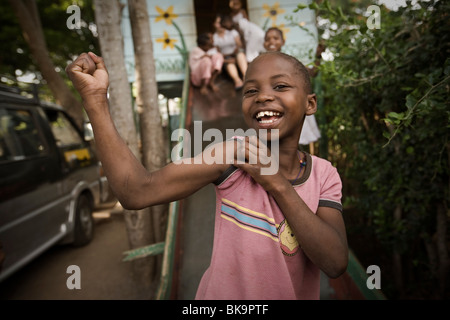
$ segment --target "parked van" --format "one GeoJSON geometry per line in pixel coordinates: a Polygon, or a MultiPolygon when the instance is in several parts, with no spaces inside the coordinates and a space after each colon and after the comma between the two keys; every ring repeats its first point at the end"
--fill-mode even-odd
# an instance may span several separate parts
{"type": "Polygon", "coordinates": [[[0,263],[0,282],[52,246],[58,243],[72,243],[78,246],[87,244],[93,239],[94,231],[93,209],[112,199],[108,183],[93,149],[73,120],[61,107],[39,101],[36,94],[28,98],[14,88],[0,86],[0,257],[5,256],[0,263]]]}

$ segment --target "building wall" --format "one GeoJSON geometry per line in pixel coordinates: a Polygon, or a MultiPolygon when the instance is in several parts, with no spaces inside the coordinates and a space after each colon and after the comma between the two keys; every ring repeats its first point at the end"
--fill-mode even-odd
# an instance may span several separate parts
{"type": "MultiPolygon", "coordinates": [[[[184,63],[182,50],[188,51],[195,47],[197,34],[196,25],[196,16],[194,0],[166,0],[162,2],[147,0],[152,37],[154,56],[157,70],[156,79],[159,82],[184,80],[184,63]]],[[[299,3],[310,3],[312,0],[247,0],[249,19],[265,30],[270,27],[276,26],[282,29],[285,35],[286,41],[283,51],[296,57],[305,63],[311,62],[317,45],[317,29],[315,25],[315,12],[310,10],[303,10],[297,13],[293,12],[299,3]]],[[[124,38],[124,47],[126,63],[130,83],[134,81],[134,55],[132,38],[127,7],[125,6],[122,16],[122,30],[124,38]]],[[[127,0],[121,0],[126,6],[127,0]]]]}
{"type": "Polygon", "coordinates": [[[313,1],[307,0],[247,0],[249,20],[260,26],[265,30],[271,27],[278,27],[283,31],[285,38],[285,44],[282,51],[287,53],[296,57],[305,64],[312,62],[313,60],[318,41],[318,35],[316,25],[315,12],[311,10],[307,9],[302,10],[296,13],[293,12],[299,4],[308,4],[313,1]]]}
{"type": "MultiPolygon", "coordinates": [[[[183,57],[181,53],[182,50],[188,50],[196,45],[196,37],[197,33],[196,28],[193,0],[166,0],[163,2],[147,0],[154,55],[157,73],[156,78],[157,82],[164,81],[176,81],[184,79],[184,68],[183,57]],[[166,20],[163,16],[167,16],[166,20]]],[[[132,37],[127,6],[124,8],[122,16],[122,29],[124,40],[124,44],[126,64],[130,82],[134,82],[134,54],[132,37]]],[[[122,3],[126,4],[126,0],[121,0],[122,3]]]]}

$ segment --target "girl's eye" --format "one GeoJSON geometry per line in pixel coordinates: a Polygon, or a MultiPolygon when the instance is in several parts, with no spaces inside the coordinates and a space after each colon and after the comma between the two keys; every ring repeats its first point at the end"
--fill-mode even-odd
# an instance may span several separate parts
{"type": "Polygon", "coordinates": [[[248,89],[244,91],[244,95],[247,95],[252,94],[257,92],[257,90],[255,89],[248,89]]]}
{"type": "Polygon", "coordinates": [[[279,90],[283,89],[288,88],[288,86],[283,84],[279,84],[275,86],[274,89],[279,90]]]}

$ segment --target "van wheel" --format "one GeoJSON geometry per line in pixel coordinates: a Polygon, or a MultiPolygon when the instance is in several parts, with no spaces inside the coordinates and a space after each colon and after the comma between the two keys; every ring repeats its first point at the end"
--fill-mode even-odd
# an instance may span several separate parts
{"type": "Polygon", "coordinates": [[[88,197],[85,195],[81,195],[78,199],[76,207],[75,216],[74,240],[73,244],[76,246],[82,246],[87,244],[91,241],[93,237],[94,227],[94,220],[92,214],[92,207],[88,197]]]}

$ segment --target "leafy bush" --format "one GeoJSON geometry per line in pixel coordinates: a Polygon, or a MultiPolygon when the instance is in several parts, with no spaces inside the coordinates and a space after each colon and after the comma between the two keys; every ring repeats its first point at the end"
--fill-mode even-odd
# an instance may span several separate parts
{"type": "MultiPolygon", "coordinates": [[[[365,231],[364,241],[375,241],[383,250],[374,254],[368,264],[379,264],[382,271],[385,294],[390,298],[448,298],[450,269],[448,224],[449,220],[449,161],[450,157],[449,128],[450,110],[449,106],[450,40],[449,20],[450,5],[449,1],[430,1],[407,5],[394,11],[381,6],[377,7],[380,11],[379,29],[369,29],[367,22],[375,16],[358,2],[352,2],[344,8],[331,6],[329,0],[309,5],[309,9],[316,10],[321,41],[325,42],[329,57],[320,66],[324,104],[324,108],[318,112],[318,119],[326,119],[325,123],[319,123],[322,133],[328,140],[328,158],[337,164],[344,182],[344,199],[346,206],[355,208],[358,213],[359,232],[365,231]],[[383,273],[383,269],[393,271],[383,273]]],[[[354,247],[373,247],[368,244],[353,243],[354,247]]],[[[298,10],[305,9],[305,5],[299,5],[298,10]]]]}

